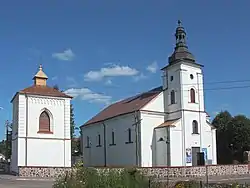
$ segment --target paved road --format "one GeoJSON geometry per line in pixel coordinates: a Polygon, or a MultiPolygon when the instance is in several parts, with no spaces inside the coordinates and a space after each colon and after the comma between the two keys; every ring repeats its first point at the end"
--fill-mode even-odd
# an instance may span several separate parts
{"type": "Polygon", "coordinates": [[[5,175],[0,175],[0,188],[52,188],[53,182],[53,180],[40,179],[24,178],[20,178],[15,176],[5,175]]]}
{"type": "MultiPolygon", "coordinates": [[[[244,183],[250,184],[250,175],[237,175],[233,176],[217,176],[211,177],[213,176],[208,177],[208,182],[211,183],[234,183],[236,182],[242,184],[246,184],[244,183]]],[[[159,179],[160,182],[165,182],[169,181],[170,182],[175,181],[173,182],[184,181],[193,180],[207,182],[207,178],[205,177],[201,177],[203,178],[182,178],[174,179],[170,178],[169,180],[165,179],[159,179]]]]}
{"type": "Polygon", "coordinates": [[[23,181],[25,180],[11,180],[1,179],[0,182],[0,188],[52,188],[52,184],[53,184],[52,182],[42,181],[27,180],[23,181]]]}
{"type": "MultiPolygon", "coordinates": [[[[43,179],[25,178],[21,178],[16,176],[4,175],[0,174],[0,188],[52,188],[53,182],[53,180],[51,179],[43,179]]],[[[225,176],[209,177],[209,183],[232,183],[236,182],[244,184],[245,183],[246,183],[250,184],[250,175],[237,175],[235,176],[225,176]]],[[[193,178],[182,178],[178,180],[186,181],[193,178]]],[[[203,180],[201,181],[206,182],[206,178],[202,178],[199,180],[203,180]]],[[[159,181],[161,181],[165,182],[169,180],[163,179],[159,181]]]]}

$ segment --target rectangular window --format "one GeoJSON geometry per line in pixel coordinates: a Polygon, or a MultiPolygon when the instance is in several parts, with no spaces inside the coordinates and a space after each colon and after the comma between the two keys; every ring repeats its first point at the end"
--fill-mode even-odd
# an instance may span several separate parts
{"type": "Polygon", "coordinates": [[[101,136],[102,135],[98,134],[97,139],[97,147],[101,147],[101,136]]]}
{"type": "Polygon", "coordinates": [[[132,132],[130,127],[128,130],[128,142],[127,140],[126,144],[133,143],[132,138],[132,132]]]}
{"type": "Polygon", "coordinates": [[[169,89],[168,88],[168,75],[166,71],[165,70],[162,76],[163,82],[163,90],[169,89]]]}
{"type": "Polygon", "coordinates": [[[115,142],[115,136],[114,131],[112,131],[111,138],[111,142],[110,146],[115,145],[116,145],[115,142]]]}
{"type": "Polygon", "coordinates": [[[88,135],[86,138],[86,148],[90,148],[90,139],[88,135]]]}
{"type": "Polygon", "coordinates": [[[176,101],[175,96],[176,95],[174,90],[172,90],[170,94],[170,100],[171,104],[175,104],[176,103],[175,99],[176,101]]]}

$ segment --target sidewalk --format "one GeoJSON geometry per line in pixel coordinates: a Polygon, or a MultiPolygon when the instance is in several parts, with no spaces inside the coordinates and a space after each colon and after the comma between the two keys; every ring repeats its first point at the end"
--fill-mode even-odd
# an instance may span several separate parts
{"type": "Polygon", "coordinates": [[[24,181],[33,181],[31,180],[36,181],[46,181],[53,182],[56,180],[53,178],[48,178],[32,177],[22,177],[11,175],[4,174],[0,174],[0,181],[1,179],[5,180],[9,180],[24,181]]]}
{"type": "Polygon", "coordinates": [[[197,181],[201,181],[206,182],[208,180],[209,183],[229,183],[233,182],[246,183],[250,183],[250,175],[248,174],[244,174],[246,175],[235,175],[221,176],[217,176],[199,177],[191,177],[173,178],[168,178],[170,179],[164,178],[165,179],[161,178],[156,180],[156,181],[163,182],[169,181],[170,182],[187,181],[193,180],[197,181]]]}

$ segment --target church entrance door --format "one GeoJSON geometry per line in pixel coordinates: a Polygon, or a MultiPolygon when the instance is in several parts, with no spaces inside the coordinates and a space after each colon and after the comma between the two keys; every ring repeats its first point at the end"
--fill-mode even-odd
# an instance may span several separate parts
{"type": "Polygon", "coordinates": [[[192,147],[192,166],[197,166],[198,164],[198,154],[200,151],[200,147],[192,147]]]}

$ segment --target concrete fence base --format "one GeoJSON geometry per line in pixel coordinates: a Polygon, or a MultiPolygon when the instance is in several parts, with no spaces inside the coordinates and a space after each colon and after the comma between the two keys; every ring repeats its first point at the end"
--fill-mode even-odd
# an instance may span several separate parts
{"type": "MultiPolygon", "coordinates": [[[[240,175],[249,174],[249,167],[248,163],[243,165],[219,165],[207,166],[185,167],[156,167],[136,168],[144,174],[148,176],[150,176],[158,178],[165,178],[169,177],[173,178],[184,177],[196,177],[213,176],[236,175],[240,175]]],[[[18,175],[24,177],[44,177],[55,178],[68,172],[72,171],[72,168],[49,167],[19,167],[19,171],[18,175]]],[[[124,168],[106,168],[102,167],[104,168],[96,168],[98,169],[100,173],[104,173],[110,170],[115,170],[119,171],[123,169],[124,168]]]]}

